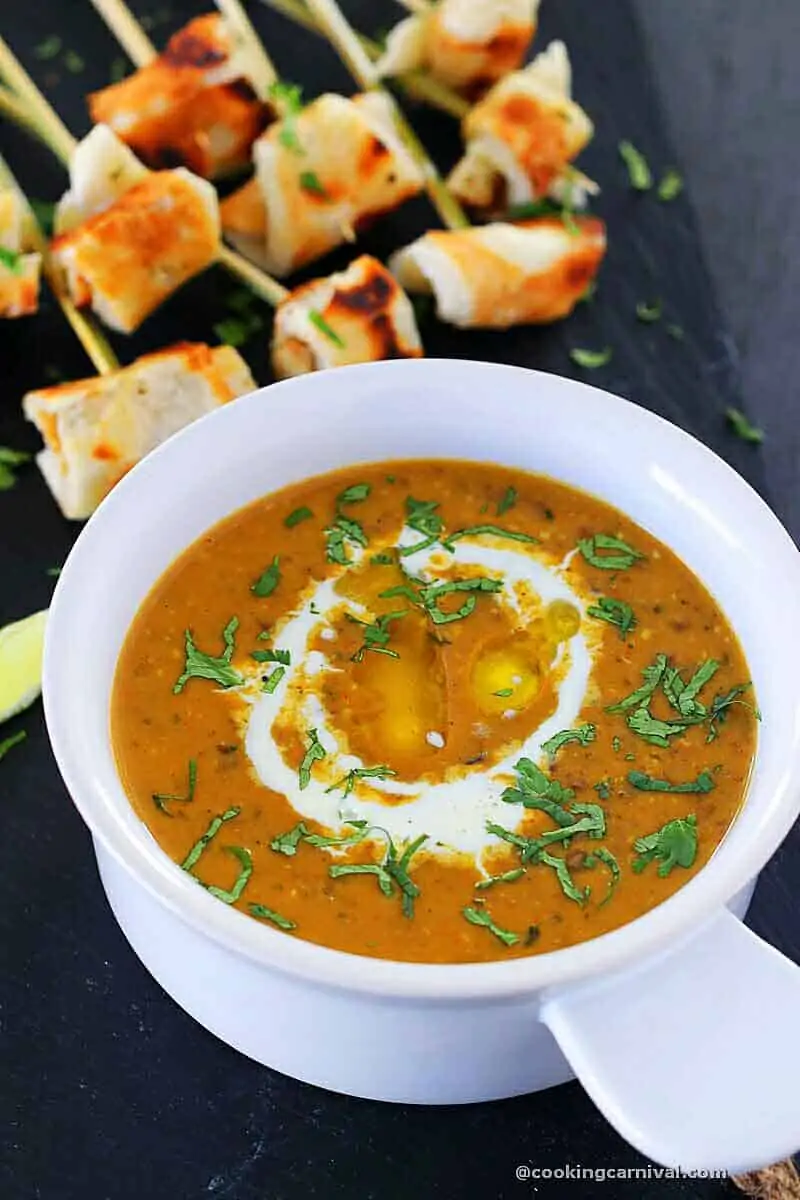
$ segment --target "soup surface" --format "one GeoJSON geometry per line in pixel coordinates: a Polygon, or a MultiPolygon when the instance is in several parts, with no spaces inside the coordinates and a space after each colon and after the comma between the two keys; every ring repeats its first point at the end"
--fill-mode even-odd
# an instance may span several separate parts
{"type": "Polygon", "coordinates": [[[632,521],[600,500],[542,476],[467,462],[419,461],[362,466],[303,482],[251,504],[210,530],[176,561],[147,597],[128,634],[116,671],[111,714],[113,742],[123,783],[137,811],[164,850],[214,896],[289,934],[362,955],[430,962],[476,961],[556,950],[621,926],[667,898],[709,859],[742,803],[754,754],[757,714],[741,647],[717,604],[681,560],[632,521]]]}

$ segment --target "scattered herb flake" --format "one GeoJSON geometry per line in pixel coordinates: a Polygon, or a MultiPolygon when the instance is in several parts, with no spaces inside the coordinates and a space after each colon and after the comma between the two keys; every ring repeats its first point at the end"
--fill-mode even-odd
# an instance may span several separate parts
{"type": "Polygon", "coordinates": [[[29,453],[15,450],[8,447],[0,446],[0,491],[10,490],[17,482],[16,472],[15,468],[29,462],[32,457],[29,453]]]}
{"type": "Polygon", "coordinates": [[[85,62],[81,55],[71,49],[66,51],[63,61],[64,65],[68,72],[75,74],[81,73],[85,67],[85,62]]]}
{"type": "Polygon", "coordinates": [[[395,560],[393,556],[389,553],[379,553],[372,556],[370,561],[372,565],[393,565],[395,560]]]}
{"type": "Polygon", "coordinates": [[[619,154],[627,168],[629,181],[633,189],[639,191],[646,191],[650,189],[653,183],[652,174],[645,158],[637,148],[629,140],[622,140],[618,146],[619,154]]]}
{"type": "Polygon", "coordinates": [[[51,35],[39,43],[34,47],[34,56],[41,61],[49,61],[54,59],[61,53],[62,47],[62,39],[56,35],[51,35]]]}
{"type": "Polygon", "coordinates": [[[115,57],[111,63],[109,75],[110,83],[115,84],[120,82],[129,74],[129,68],[126,59],[122,57],[115,57]]]}
{"type": "Polygon", "coordinates": [[[502,516],[508,511],[516,506],[518,495],[517,489],[509,485],[501,499],[498,503],[496,513],[498,517],[502,516]]]}
{"type": "Polygon", "coordinates": [[[406,615],[406,610],[399,610],[381,615],[369,623],[362,621],[351,614],[346,614],[347,618],[352,622],[362,626],[364,640],[362,645],[352,656],[352,661],[359,663],[363,661],[366,653],[371,651],[395,658],[399,658],[399,653],[389,647],[391,632],[389,628],[390,623],[406,615]]]}
{"type": "Polygon", "coordinates": [[[669,336],[678,341],[683,341],[685,337],[685,333],[682,327],[676,324],[672,323],[666,326],[666,330],[669,336]]]}
{"type": "Polygon", "coordinates": [[[597,792],[600,799],[606,802],[609,798],[611,793],[611,784],[610,780],[606,778],[593,785],[593,789],[597,792]]]}
{"type": "Polygon", "coordinates": [[[622,744],[620,738],[615,735],[612,739],[612,748],[615,753],[618,753],[621,749],[622,744]]]}
{"type": "Polygon", "coordinates": [[[341,349],[346,348],[346,343],[332,327],[328,323],[319,311],[315,310],[310,310],[308,314],[309,321],[330,341],[336,346],[341,349]]]}
{"type": "Polygon", "coordinates": [[[241,685],[244,681],[241,673],[230,665],[235,647],[235,634],[239,623],[238,618],[233,617],[223,631],[222,637],[225,648],[221,656],[212,656],[204,653],[196,648],[191,630],[185,630],[185,664],[183,672],[173,687],[174,694],[179,694],[190,679],[195,678],[210,680],[225,688],[241,685]]]}
{"type": "Polygon", "coordinates": [[[494,692],[493,695],[499,698],[507,698],[512,696],[514,689],[511,687],[507,688],[504,688],[494,692]]]}
{"type": "Polygon", "coordinates": [[[670,168],[665,173],[659,183],[657,193],[658,199],[664,202],[669,202],[676,198],[683,190],[683,181],[682,177],[676,169],[670,168]]]}
{"type": "Polygon", "coordinates": [[[337,564],[346,566],[350,562],[346,546],[347,542],[365,549],[369,545],[369,541],[360,523],[356,521],[339,514],[334,520],[331,526],[325,530],[326,542],[326,556],[328,561],[337,564]]]}
{"type": "Polygon", "coordinates": [[[611,876],[607,893],[603,900],[599,903],[598,907],[602,907],[610,901],[621,877],[621,873],[618,861],[612,852],[603,847],[599,847],[591,852],[585,859],[585,865],[593,868],[598,860],[609,868],[611,876]]]}
{"type": "Polygon", "coordinates": [[[12,250],[0,245],[0,264],[13,274],[17,275],[21,273],[23,262],[23,256],[20,252],[12,250]]]}
{"type": "Polygon", "coordinates": [[[299,173],[300,185],[303,190],[326,199],[328,198],[328,193],[318,176],[314,171],[306,171],[299,173]]]}
{"type": "Polygon", "coordinates": [[[744,441],[754,444],[762,444],[766,435],[762,429],[752,424],[741,411],[733,407],[728,407],[725,412],[726,418],[737,437],[744,441]]]}
{"type": "Polygon", "coordinates": [[[643,302],[638,302],[636,306],[636,316],[639,321],[645,323],[654,323],[661,319],[662,313],[662,304],[659,299],[651,303],[643,302]]]}
{"type": "Polygon", "coordinates": [[[262,689],[266,694],[273,694],[284,677],[286,673],[286,668],[282,665],[275,668],[263,682],[262,689]]]}
{"type": "Polygon", "coordinates": [[[270,843],[270,847],[274,852],[283,854],[288,857],[292,857],[296,854],[299,843],[308,836],[309,831],[304,823],[300,822],[290,830],[283,834],[276,836],[270,843]]]}
{"type": "Polygon", "coordinates": [[[0,742],[0,761],[9,753],[11,749],[25,741],[27,737],[26,731],[22,730],[8,737],[0,742]]]}
{"type": "Polygon", "coordinates": [[[608,364],[612,360],[613,350],[609,345],[598,352],[587,348],[576,347],[570,348],[569,355],[572,361],[582,368],[591,370],[600,368],[608,364]]]}

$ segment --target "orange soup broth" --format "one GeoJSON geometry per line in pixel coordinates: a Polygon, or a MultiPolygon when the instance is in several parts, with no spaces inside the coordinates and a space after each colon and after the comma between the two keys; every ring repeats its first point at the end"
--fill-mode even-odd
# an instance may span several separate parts
{"type": "MultiPolygon", "coordinates": [[[[750,679],[735,633],[706,589],[672,552],[608,504],[550,479],[492,465],[427,461],[366,465],[303,482],[250,505],[215,526],[177,559],[148,595],[129,632],[118,663],[111,710],[112,738],[123,785],[140,817],[169,856],[180,864],[216,816],[234,807],[241,811],[211,841],[192,870],[203,883],[230,890],[241,866],[225,847],[242,846],[252,854],[253,873],[236,907],[261,904],[295,923],[294,936],[353,953],[403,961],[475,962],[557,950],[620,927],[668,898],[711,857],[742,804],[755,751],[756,725],[750,692],[729,708],[712,741],[707,723],[694,725],[664,748],[641,739],[621,714],[605,711],[642,685],[642,671],[664,652],[687,680],[699,663],[713,658],[721,665],[701,695],[704,702],[750,679]],[[371,564],[372,549],[394,542],[402,529],[407,496],[437,501],[448,532],[486,522],[538,538],[537,558],[558,565],[580,540],[602,532],[621,538],[644,556],[627,569],[604,571],[575,552],[564,574],[571,587],[590,603],[604,597],[630,603],[638,623],[625,637],[616,626],[584,615],[581,624],[595,649],[590,685],[577,722],[597,726],[594,742],[568,744],[538,765],[582,802],[602,805],[607,831],[599,842],[585,836],[552,851],[565,859],[576,888],[592,890],[583,904],[567,897],[553,868],[534,863],[520,879],[475,891],[481,874],[471,859],[417,853],[410,870],[418,891],[412,918],[404,914],[399,895],[384,896],[374,875],[330,878],[332,863],[379,861],[384,843],[366,842],[335,856],[301,841],[291,857],[273,850],[270,843],[302,820],[284,796],[260,784],[244,750],[242,705],[211,681],[194,678],[176,695],[173,687],[184,669],[186,629],[206,653],[221,654],[221,629],[238,617],[233,665],[252,664],[251,651],[273,645],[269,632],[297,607],[310,585],[338,569],[326,560],[326,532],[337,510],[337,496],[354,483],[370,484],[369,498],[340,509],[359,522],[370,541],[362,569],[347,577],[342,590],[372,604],[376,614],[410,609],[406,600],[380,600],[380,592],[404,582],[397,564],[371,564]],[[677,865],[662,878],[657,859],[634,873],[635,840],[691,813],[697,817],[697,854],[691,869],[677,865]],[[632,771],[675,783],[712,772],[713,788],[703,795],[640,790],[627,780],[632,771]],[[464,907],[489,914],[493,923],[520,939],[511,946],[464,917],[464,907]],[[271,595],[259,599],[251,587],[278,554],[281,580],[271,595]],[[617,859],[621,877],[610,898],[611,870],[585,860],[599,844],[617,859]],[[187,796],[189,760],[198,766],[193,799],[154,802],[154,795],[187,796]],[[284,519],[303,505],[314,514],[288,529],[284,519]]],[[[556,707],[558,681],[552,638],[514,630],[491,596],[481,596],[468,618],[432,628],[423,613],[412,611],[392,622],[391,645],[399,658],[368,651],[355,663],[364,632],[355,623],[339,622],[336,643],[315,642],[341,671],[327,675],[322,695],[331,720],[365,764],[388,764],[401,780],[432,779],[496,759],[509,740],[521,743],[556,707]],[[499,672],[509,647],[528,668],[521,711],[509,715],[510,700],[491,691],[495,646],[499,672]],[[445,747],[430,746],[424,731],[444,730],[445,747]],[[475,706],[476,678],[484,687],[478,711],[475,706]]],[[[555,826],[548,815],[510,805],[505,826],[532,838],[555,826]]],[[[275,735],[287,761],[298,769],[308,744],[296,729],[275,724],[275,735]]],[[[483,861],[494,875],[520,867],[516,849],[500,843],[483,861]]],[[[660,693],[650,703],[653,717],[676,719],[660,693]]]]}

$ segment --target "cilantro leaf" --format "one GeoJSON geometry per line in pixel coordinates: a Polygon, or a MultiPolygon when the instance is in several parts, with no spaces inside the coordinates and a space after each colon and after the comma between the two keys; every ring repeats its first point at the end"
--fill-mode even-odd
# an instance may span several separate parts
{"type": "Polygon", "coordinates": [[[657,193],[658,199],[664,202],[669,202],[676,198],[683,190],[683,181],[682,177],[677,170],[671,168],[667,170],[659,183],[657,193]]]}
{"type": "Polygon", "coordinates": [[[260,577],[251,585],[251,590],[253,594],[260,598],[267,598],[275,591],[281,579],[280,564],[280,557],[275,555],[269,567],[267,567],[260,577]]]}
{"type": "Polygon", "coordinates": [[[293,528],[300,523],[313,517],[313,513],[311,509],[305,506],[301,506],[290,513],[284,520],[285,527],[289,528],[293,528]]]}
{"type": "Polygon", "coordinates": [[[442,544],[447,551],[453,551],[453,545],[457,540],[467,537],[473,537],[487,535],[508,539],[531,544],[537,544],[540,539],[524,533],[508,530],[492,524],[485,524],[466,528],[456,531],[443,539],[442,544]]]}
{"type": "Polygon", "coordinates": [[[639,771],[630,771],[627,776],[628,782],[639,790],[650,792],[700,794],[706,794],[714,789],[715,783],[713,773],[709,770],[705,770],[699,773],[695,780],[681,783],[673,783],[667,780],[655,778],[649,774],[639,771]]]}
{"type": "Polygon", "coordinates": [[[486,928],[499,940],[506,946],[512,946],[518,943],[520,939],[517,934],[503,929],[494,923],[489,914],[485,909],[467,906],[462,909],[462,913],[466,920],[473,925],[486,928]]]}
{"type": "Polygon", "coordinates": [[[353,768],[343,777],[326,789],[327,794],[341,788],[343,793],[343,798],[347,798],[353,791],[358,780],[373,778],[383,780],[397,776],[395,771],[384,764],[371,768],[353,768]]]}
{"type": "Polygon", "coordinates": [[[595,351],[587,348],[573,347],[569,352],[569,356],[573,362],[582,368],[592,370],[606,365],[612,360],[613,350],[609,345],[601,350],[595,351]]]}
{"type": "Polygon", "coordinates": [[[225,851],[235,857],[240,863],[240,871],[231,889],[223,889],[213,885],[203,884],[207,891],[218,899],[227,904],[233,904],[239,900],[253,873],[253,865],[251,852],[246,848],[235,846],[225,846],[225,851]]]}
{"type": "Polygon", "coordinates": [[[622,540],[614,536],[603,534],[596,534],[589,538],[578,539],[577,546],[584,559],[591,565],[600,569],[616,571],[630,568],[635,562],[643,560],[646,556],[622,540]],[[600,555],[601,550],[611,552],[600,555]]]}
{"type": "Polygon", "coordinates": [[[696,857],[698,842],[695,814],[690,814],[684,819],[669,820],[660,830],[635,840],[634,847],[638,856],[632,863],[633,872],[640,873],[653,861],[659,861],[658,873],[659,877],[666,877],[676,865],[688,869],[693,865],[696,857]]]}
{"type": "Polygon", "coordinates": [[[516,506],[518,495],[517,490],[512,486],[508,486],[497,506],[496,515],[501,516],[511,509],[516,506]]]}
{"type": "Polygon", "coordinates": [[[339,348],[346,348],[346,343],[317,310],[310,310],[308,314],[309,321],[332,343],[339,348]]]}
{"type": "Polygon", "coordinates": [[[637,619],[631,606],[625,602],[614,598],[606,597],[600,597],[596,604],[590,606],[587,611],[588,615],[616,627],[622,640],[636,627],[637,619]]]}
{"type": "Polygon", "coordinates": [[[181,864],[181,869],[190,873],[209,844],[217,835],[223,824],[237,817],[242,809],[238,807],[231,807],[220,815],[213,818],[209,825],[207,830],[192,847],[181,864]]]}
{"type": "Polygon", "coordinates": [[[762,444],[765,438],[764,431],[751,423],[741,411],[732,407],[728,407],[725,415],[735,434],[742,440],[752,444],[762,444]]]}
{"type": "Polygon", "coordinates": [[[311,729],[308,734],[309,742],[308,747],[299,768],[299,784],[301,790],[305,790],[311,782],[311,771],[314,763],[322,760],[326,757],[327,753],[319,740],[316,729],[311,729]]]}
{"type": "Polygon", "coordinates": [[[590,722],[573,729],[568,729],[557,733],[542,744],[542,750],[548,754],[552,760],[560,749],[569,743],[576,742],[585,747],[595,740],[596,734],[596,726],[590,722]]]}
{"type": "Polygon", "coordinates": [[[188,782],[186,795],[153,793],[152,798],[154,803],[161,812],[170,817],[174,815],[168,807],[168,802],[191,803],[194,799],[197,780],[197,759],[190,759],[188,766],[188,782]]]}
{"type": "Polygon", "coordinates": [[[346,488],[337,498],[337,505],[349,504],[361,502],[365,501],[371,493],[371,485],[366,483],[359,483],[346,488]]]}
{"type": "Polygon", "coordinates": [[[0,761],[9,753],[11,749],[25,741],[27,737],[26,731],[22,730],[0,741],[0,761]]]}
{"type": "Polygon", "coordinates": [[[249,903],[248,910],[253,917],[269,921],[284,931],[291,931],[297,927],[296,923],[273,910],[259,903],[249,903]]]}
{"type": "Polygon", "coordinates": [[[399,657],[398,652],[390,648],[388,644],[391,638],[390,623],[406,615],[407,610],[399,610],[378,616],[373,622],[369,623],[362,621],[350,614],[346,614],[348,620],[362,626],[364,630],[364,644],[352,655],[352,661],[359,663],[363,661],[366,652],[371,651],[395,658],[399,657]]]}
{"type": "Polygon", "coordinates": [[[185,664],[183,672],[173,687],[173,694],[180,694],[189,680],[193,678],[206,679],[217,683],[224,688],[238,686],[245,682],[240,672],[230,665],[235,647],[235,633],[239,624],[238,618],[233,617],[223,631],[222,636],[225,648],[221,656],[208,655],[197,649],[191,630],[185,630],[185,664]]]}

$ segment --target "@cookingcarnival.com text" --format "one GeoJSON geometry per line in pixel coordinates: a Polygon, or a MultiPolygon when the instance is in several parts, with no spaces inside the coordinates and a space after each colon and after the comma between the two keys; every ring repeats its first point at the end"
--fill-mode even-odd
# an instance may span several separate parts
{"type": "Polygon", "coordinates": [[[590,1180],[601,1183],[608,1181],[633,1180],[686,1179],[728,1179],[728,1172],[721,1170],[692,1170],[680,1168],[661,1167],[654,1164],[635,1167],[618,1167],[586,1166],[574,1163],[568,1163],[554,1167],[540,1166],[534,1163],[519,1163],[515,1169],[516,1180],[534,1182],[552,1180],[564,1181],[577,1180],[590,1180]]]}

